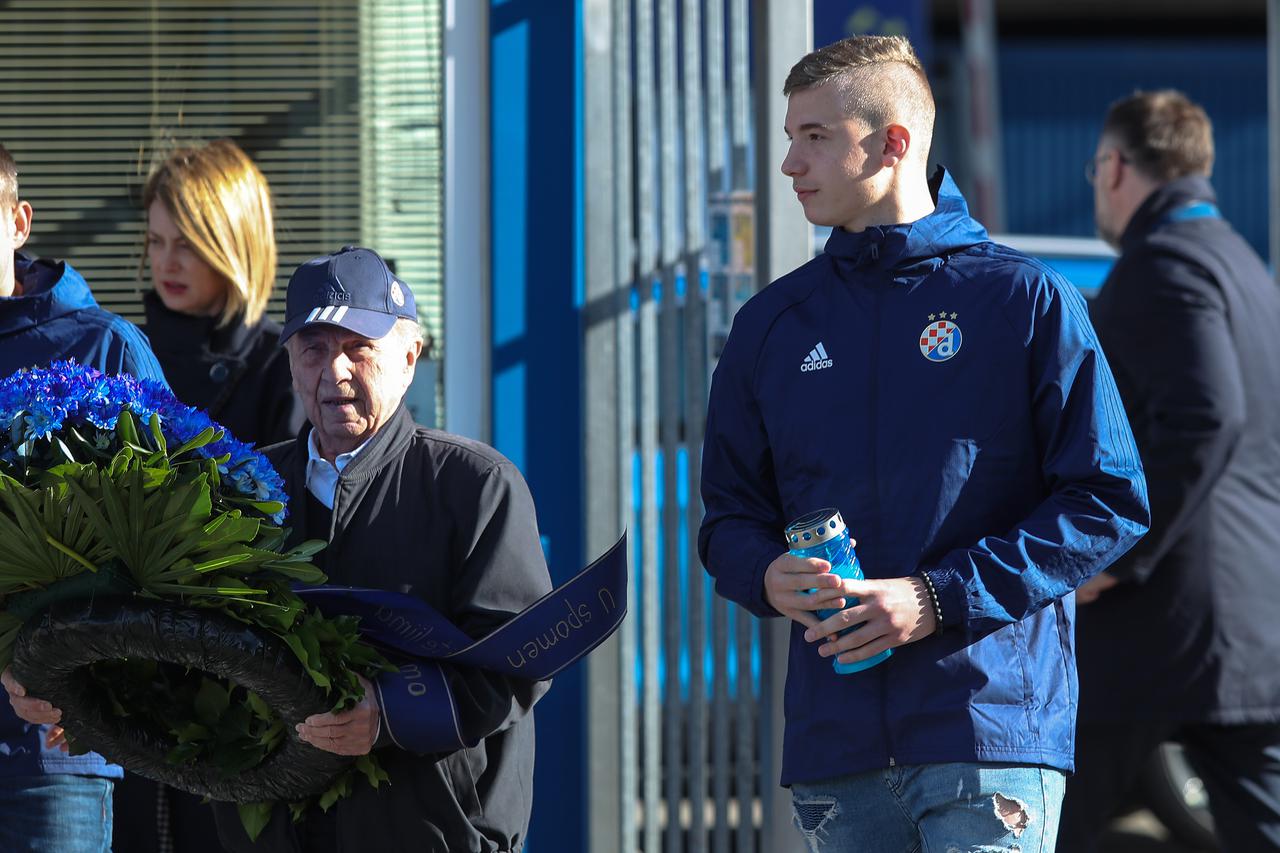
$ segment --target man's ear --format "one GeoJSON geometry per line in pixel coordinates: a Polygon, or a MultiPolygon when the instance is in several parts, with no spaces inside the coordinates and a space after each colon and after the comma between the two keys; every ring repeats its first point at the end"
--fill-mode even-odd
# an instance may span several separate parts
{"type": "Polygon", "coordinates": [[[910,131],[904,126],[899,124],[889,124],[884,132],[885,142],[882,154],[882,165],[887,168],[895,166],[904,159],[910,149],[911,139],[910,131]]]}
{"type": "Polygon", "coordinates": [[[32,206],[26,200],[19,200],[13,209],[13,218],[12,222],[13,232],[13,245],[15,249],[21,248],[27,241],[30,235],[33,215],[32,206]]]}

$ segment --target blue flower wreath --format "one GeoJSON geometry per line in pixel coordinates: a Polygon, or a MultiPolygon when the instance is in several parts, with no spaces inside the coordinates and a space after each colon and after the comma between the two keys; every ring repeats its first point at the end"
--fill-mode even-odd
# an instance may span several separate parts
{"type": "Polygon", "coordinates": [[[354,616],[327,617],[305,605],[293,585],[323,583],[325,575],[309,560],[325,543],[314,541],[286,548],[287,497],[282,479],[267,459],[214,422],[205,412],[181,403],[163,383],[111,375],[74,362],[60,362],[0,379],[0,666],[9,665],[34,694],[60,701],[70,739],[140,773],[193,792],[240,803],[242,821],[251,837],[263,829],[274,799],[288,799],[296,818],[317,795],[323,808],[349,793],[357,775],[376,786],[387,778],[372,754],[352,760],[299,743],[292,729],[297,714],[349,708],[364,695],[359,679],[390,667],[380,654],[361,640],[354,616]],[[134,626],[155,624],[141,642],[134,626]],[[125,709],[125,714],[102,714],[100,708],[125,709]],[[275,650],[261,654],[244,652],[249,647],[275,650]]]}
{"type": "MultiPolygon", "coordinates": [[[[0,464],[17,467],[27,464],[40,442],[51,442],[65,429],[92,429],[92,438],[100,448],[106,446],[122,412],[128,409],[140,423],[147,423],[155,413],[167,442],[182,446],[210,428],[217,434],[213,440],[193,450],[208,459],[227,458],[218,465],[219,472],[238,494],[249,499],[288,505],[282,479],[265,457],[232,436],[204,412],[180,402],[164,384],[127,375],[110,376],[96,369],[70,361],[18,372],[0,382],[0,464]]],[[[287,516],[286,507],[271,516],[274,524],[281,525],[287,516]]]]}

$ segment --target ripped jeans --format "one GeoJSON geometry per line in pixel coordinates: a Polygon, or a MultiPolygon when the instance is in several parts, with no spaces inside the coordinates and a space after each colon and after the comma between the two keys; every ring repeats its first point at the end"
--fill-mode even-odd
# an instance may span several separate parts
{"type": "Polygon", "coordinates": [[[1062,772],[1037,766],[982,763],[956,763],[893,767],[814,783],[797,783],[792,786],[794,821],[812,853],[1046,853],[1054,852],[1066,777],[1062,772]]]}

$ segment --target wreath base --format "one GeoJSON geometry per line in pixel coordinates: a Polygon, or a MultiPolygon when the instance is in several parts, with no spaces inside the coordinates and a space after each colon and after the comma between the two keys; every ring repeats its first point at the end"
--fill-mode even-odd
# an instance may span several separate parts
{"type": "Polygon", "coordinates": [[[96,597],[91,599],[59,601],[26,621],[15,643],[12,671],[30,694],[47,700],[63,711],[64,724],[81,744],[136,774],[212,800],[246,803],[274,800],[295,801],[323,792],[335,776],[351,765],[353,758],[323,751],[299,740],[293,727],[310,715],[330,710],[323,690],[315,684],[285,642],[217,611],[133,598],[96,597]],[[94,663],[125,658],[153,660],[201,670],[253,691],[285,722],[285,741],[260,764],[228,779],[224,771],[202,762],[175,766],[165,757],[178,744],[131,719],[113,715],[87,669],[94,663]]]}

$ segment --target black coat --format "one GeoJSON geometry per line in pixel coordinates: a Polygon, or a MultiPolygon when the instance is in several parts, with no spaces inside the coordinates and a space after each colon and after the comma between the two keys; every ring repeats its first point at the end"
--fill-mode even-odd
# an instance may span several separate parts
{"type": "Polygon", "coordinates": [[[1251,723],[1280,721],[1280,493],[1280,289],[1247,243],[1218,215],[1194,215],[1215,199],[1207,179],[1184,178],[1163,186],[1143,203],[1122,234],[1121,255],[1093,306],[1092,319],[1112,367],[1139,446],[1148,482],[1152,516],[1151,532],[1108,571],[1124,582],[1079,610],[1077,632],[1082,722],[1124,721],[1155,716],[1218,723],[1251,723]]]}
{"type": "Polygon", "coordinates": [[[252,327],[237,322],[217,329],[215,317],[195,317],[168,310],[153,290],[143,296],[147,322],[143,328],[175,394],[183,403],[206,410],[214,420],[231,431],[235,439],[262,446],[293,438],[306,416],[293,389],[287,354],[278,343],[281,326],[265,318],[252,327]]]}
{"type": "MultiPolygon", "coordinates": [[[[266,454],[286,481],[293,543],[318,533],[330,542],[317,561],[333,583],[386,589],[417,595],[473,638],[483,636],[549,592],[551,585],[541,548],[532,498],[519,471],[495,450],[473,441],[416,425],[403,405],[340,475],[332,514],[307,496],[306,479],[308,425],[297,440],[267,449],[266,454]]],[[[468,740],[480,739],[478,746],[445,754],[419,755],[389,744],[385,725],[375,751],[391,782],[375,790],[360,779],[325,819],[316,814],[307,821],[325,824],[339,851],[420,851],[424,853],[492,853],[522,849],[531,813],[534,734],[532,706],[549,686],[459,665],[441,665],[455,699],[458,725],[468,740]]],[[[247,842],[233,807],[218,803],[215,807],[224,844],[232,851],[286,853],[302,849],[282,806],[255,845],[247,842]]]]}

